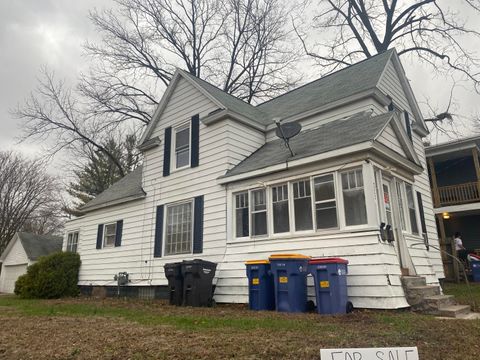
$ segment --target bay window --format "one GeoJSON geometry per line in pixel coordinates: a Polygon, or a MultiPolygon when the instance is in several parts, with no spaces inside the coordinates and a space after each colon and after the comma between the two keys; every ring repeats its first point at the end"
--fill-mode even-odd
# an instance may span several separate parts
{"type": "Polygon", "coordinates": [[[259,189],[251,191],[251,204],[252,208],[251,212],[252,236],[267,235],[267,214],[266,193],[265,189],[259,189]]]}
{"type": "Polygon", "coordinates": [[[272,192],[272,205],[273,227],[273,233],[280,233],[289,232],[290,228],[289,221],[289,203],[288,188],[288,184],[282,184],[284,185],[274,186],[271,188],[272,192]]]}
{"type": "Polygon", "coordinates": [[[338,224],[334,177],[332,173],[327,175],[321,176],[314,178],[315,211],[317,229],[337,228],[338,224]]]}
{"type": "Polygon", "coordinates": [[[293,183],[294,214],[295,224],[295,230],[300,231],[313,229],[311,195],[310,180],[302,180],[293,183]]]}
{"type": "Polygon", "coordinates": [[[357,169],[341,173],[342,190],[345,215],[345,225],[350,226],[359,225],[367,223],[367,215],[365,197],[363,179],[363,174],[361,169],[357,169]]]}

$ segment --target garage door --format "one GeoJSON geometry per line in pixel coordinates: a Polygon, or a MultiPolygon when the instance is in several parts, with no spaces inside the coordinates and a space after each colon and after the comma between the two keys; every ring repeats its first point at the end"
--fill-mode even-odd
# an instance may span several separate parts
{"type": "Polygon", "coordinates": [[[13,293],[15,284],[17,278],[25,273],[27,268],[27,264],[20,265],[4,265],[1,272],[0,277],[0,292],[7,293],[13,293]]]}

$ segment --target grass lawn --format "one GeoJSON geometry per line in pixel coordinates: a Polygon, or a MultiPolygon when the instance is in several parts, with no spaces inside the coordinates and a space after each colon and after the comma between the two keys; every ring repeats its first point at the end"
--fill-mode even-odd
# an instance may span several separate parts
{"type": "Polygon", "coordinates": [[[476,359],[480,353],[480,321],[446,320],[414,314],[408,311],[374,311],[358,310],[347,316],[321,316],[317,314],[283,314],[271,312],[250,312],[245,306],[221,305],[214,308],[179,308],[166,305],[163,301],[152,301],[109,299],[102,300],[87,298],[56,300],[22,300],[12,296],[0,296],[0,359],[237,359],[319,359],[320,348],[344,347],[418,346],[421,359],[476,359]]]}

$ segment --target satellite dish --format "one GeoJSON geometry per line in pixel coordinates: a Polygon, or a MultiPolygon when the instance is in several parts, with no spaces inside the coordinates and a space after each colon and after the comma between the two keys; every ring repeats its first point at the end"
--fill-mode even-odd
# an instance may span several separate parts
{"type": "Polygon", "coordinates": [[[301,125],[297,122],[291,122],[282,124],[281,125],[279,121],[275,121],[277,127],[276,132],[276,136],[284,140],[285,145],[289,150],[291,154],[292,158],[295,155],[289,144],[289,140],[295,136],[298,135],[301,130],[301,125]]]}
{"type": "Polygon", "coordinates": [[[277,123],[276,136],[282,139],[288,139],[292,138],[297,135],[301,130],[301,125],[297,122],[291,122],[282,124],[277,123]]]}

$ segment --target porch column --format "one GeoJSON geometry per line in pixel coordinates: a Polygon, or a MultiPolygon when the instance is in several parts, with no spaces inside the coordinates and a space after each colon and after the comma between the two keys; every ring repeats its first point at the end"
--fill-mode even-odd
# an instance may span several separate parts
{"type": "Polygon", "coordinates": [[[434,165],[433,161],[432,157],[428,158],[428,164],[430,171],[432,182],[432,189],[433,197],[434,207],[439,207],[440,205],[440,199],[438,189],[436,174],[434,165]]]}
{"type": "Polygon", "coordinates": [[[477,199],[480,198],[480,170],[479,155],[478,148],[475,146],[472,150],[472,154],[476,172],[476,174],[477,182],[476,180],[477,186],[478,195],[477,193],[477,199]]]}

